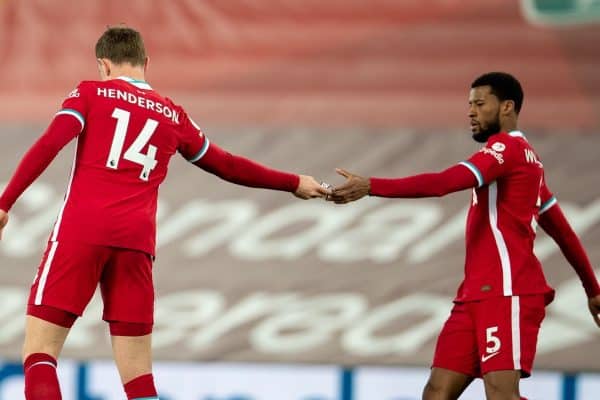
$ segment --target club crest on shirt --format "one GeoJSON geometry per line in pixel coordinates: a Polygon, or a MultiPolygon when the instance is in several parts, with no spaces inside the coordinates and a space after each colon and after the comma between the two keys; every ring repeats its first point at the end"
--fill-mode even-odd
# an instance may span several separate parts
{"type": "Polygon", "coordinates": [[[503,143],[499,142],[495,142],[491,147],[492,149],[498,152],[502,152],[506,149],[506,145],[503,143]]]}

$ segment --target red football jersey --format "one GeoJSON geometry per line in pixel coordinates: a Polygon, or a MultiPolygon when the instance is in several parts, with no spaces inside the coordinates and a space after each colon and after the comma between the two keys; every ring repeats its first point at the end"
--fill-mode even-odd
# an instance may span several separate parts
{"type": "Polygon", "coordinates": [[[51,241],[72,240],[94,244],[135,249],[154,254],[155,247],[156,215],[158,187],[165,178],[170,157],[177,151],[190,162],[197,162],[206,152],[210,143],[183,109],[157,93],[145,82],[124,77],[106,81],[83,81],[68,97],[57,114],[71,115],[81,123],[82,130],[78,137],[76,153],[70,180],[61,209],[51,236],[51,241]]]}
{"type": "Polygon", "coordinates": [[[517,131],[492,135],[483,148],[461,164],[468,168],[475,176],[479,186],[473,189],[472,203],[468,214],[466,230],[466,245],[465,278],[458,290],[456,301],[470,301],[489,297],[534,294],[545,294],[552,295],[553,291],[546,282],[541,265],[534,253],[534,243],[538,217],[555,204],[556,200],[545,185],[543,166],[539,158],[522,133],[517,131]]]}

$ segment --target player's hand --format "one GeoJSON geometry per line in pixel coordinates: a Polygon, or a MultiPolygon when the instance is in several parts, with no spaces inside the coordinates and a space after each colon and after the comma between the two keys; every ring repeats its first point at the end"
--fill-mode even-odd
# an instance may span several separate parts
{"type": "Polygon", "coordinates": [[[596,296],[588,299],[588,306],[594,320],[597,326],[600,327],[600,295],[596,296]]]}
{"type": "Polygon", "coordinates": [[[330,193],[330,189],[327,188],[327,184],[321,183],[316,180],[312,176],[300,175],[300,180],[299,185],[294,194],[297,197],[303,199],[320,198],[327,197],[330,193]]]}
{"type": "Polygon", "coordinates": [[[349,172],[337,167],[336,172],[346,178],[346,182],[334,188],[331,195],[328,199],[335,202],[337,204],[344,204],[353,201],[355,201],[369,194],[370,190],[370,179],[349,172]]]}
{"type": "Polygon", "coordinates": [[[3,229],[6,225],[8,222],[8,213],[5,211],[0,209],[0,241],[2,238],[2,233],[3,229]]]}

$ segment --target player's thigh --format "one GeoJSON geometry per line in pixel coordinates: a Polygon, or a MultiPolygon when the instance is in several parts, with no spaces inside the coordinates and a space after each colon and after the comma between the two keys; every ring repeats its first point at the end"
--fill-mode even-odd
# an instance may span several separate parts
{"type": "Polygon", "coordinates": [[[152,260],[149,254],[139,251],[115,248],[101,278],[100,286],[104,303],[103,319],[111,324],[111,334],[119,336],[140,336],[150,333],[153,321],[154,303],[154,290],[152,274],[152,260]],[[120,329],[113,330],[115,326],[120,329]],[[146,331],[149,325],[150,331],[146,331]]]}
{"type": "Polygon", "coordinates": [[[54,313],[37,312],[40,306],[50,307],[55,310],[59,310],[80,316],[94,294],[108,254],[106,247],[71,241],[50,241],[43,257],[30,291],[28,302],[28,314],[44,319],[46,314],[54,316],[54,313]]]}
{"type": "Polygon", "coordinates": [[[437,368],[433,367],[431,371],[428,381],[423,391],[423,400],[454,400],[459,398],[459,397],[469,385],[473,381],[474,377],[457,372],[441,368],[437,368]]]}
{"type": "Polygon", "coordinates": [[[152,369],[151,334],[140,336],[111,336],[114,359],[121,378],[122,383],[124,384],[139,376],[151,373],[152,369]]]}
{"type": "Polygon", "coordinates": [[[530,295],[528,296],[511,296],[487,299],[478,303],[476,314],[478,353],[481,363],[480,367],[483,375],[496,371],[519,371],[521,376],[530,376],[535,355],[538,333],[545,314],[545,304],[543,295],[530,295]]]}
{"type": "Polygon", "coordinates": [[[432,367],[456,372],[468,376],[476,377],[480,376],[477,349],[477,342],[474,322],[472,316],[472,305],[469,303],[457,303],[454,306],[438,337],[436,345],[432,367]]]}

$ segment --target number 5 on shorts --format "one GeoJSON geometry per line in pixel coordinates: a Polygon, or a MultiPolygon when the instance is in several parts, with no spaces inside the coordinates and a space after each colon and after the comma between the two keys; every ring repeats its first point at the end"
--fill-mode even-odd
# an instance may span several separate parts
{"type": "Polygon", "coordinates": [[[498,352],[501,346],[501,342],[499,338],[493,335],[498,331],[498,326],[494,326],[486,329],[486,344],[487,342],[486,351],[489,354],[498,352]]]}

